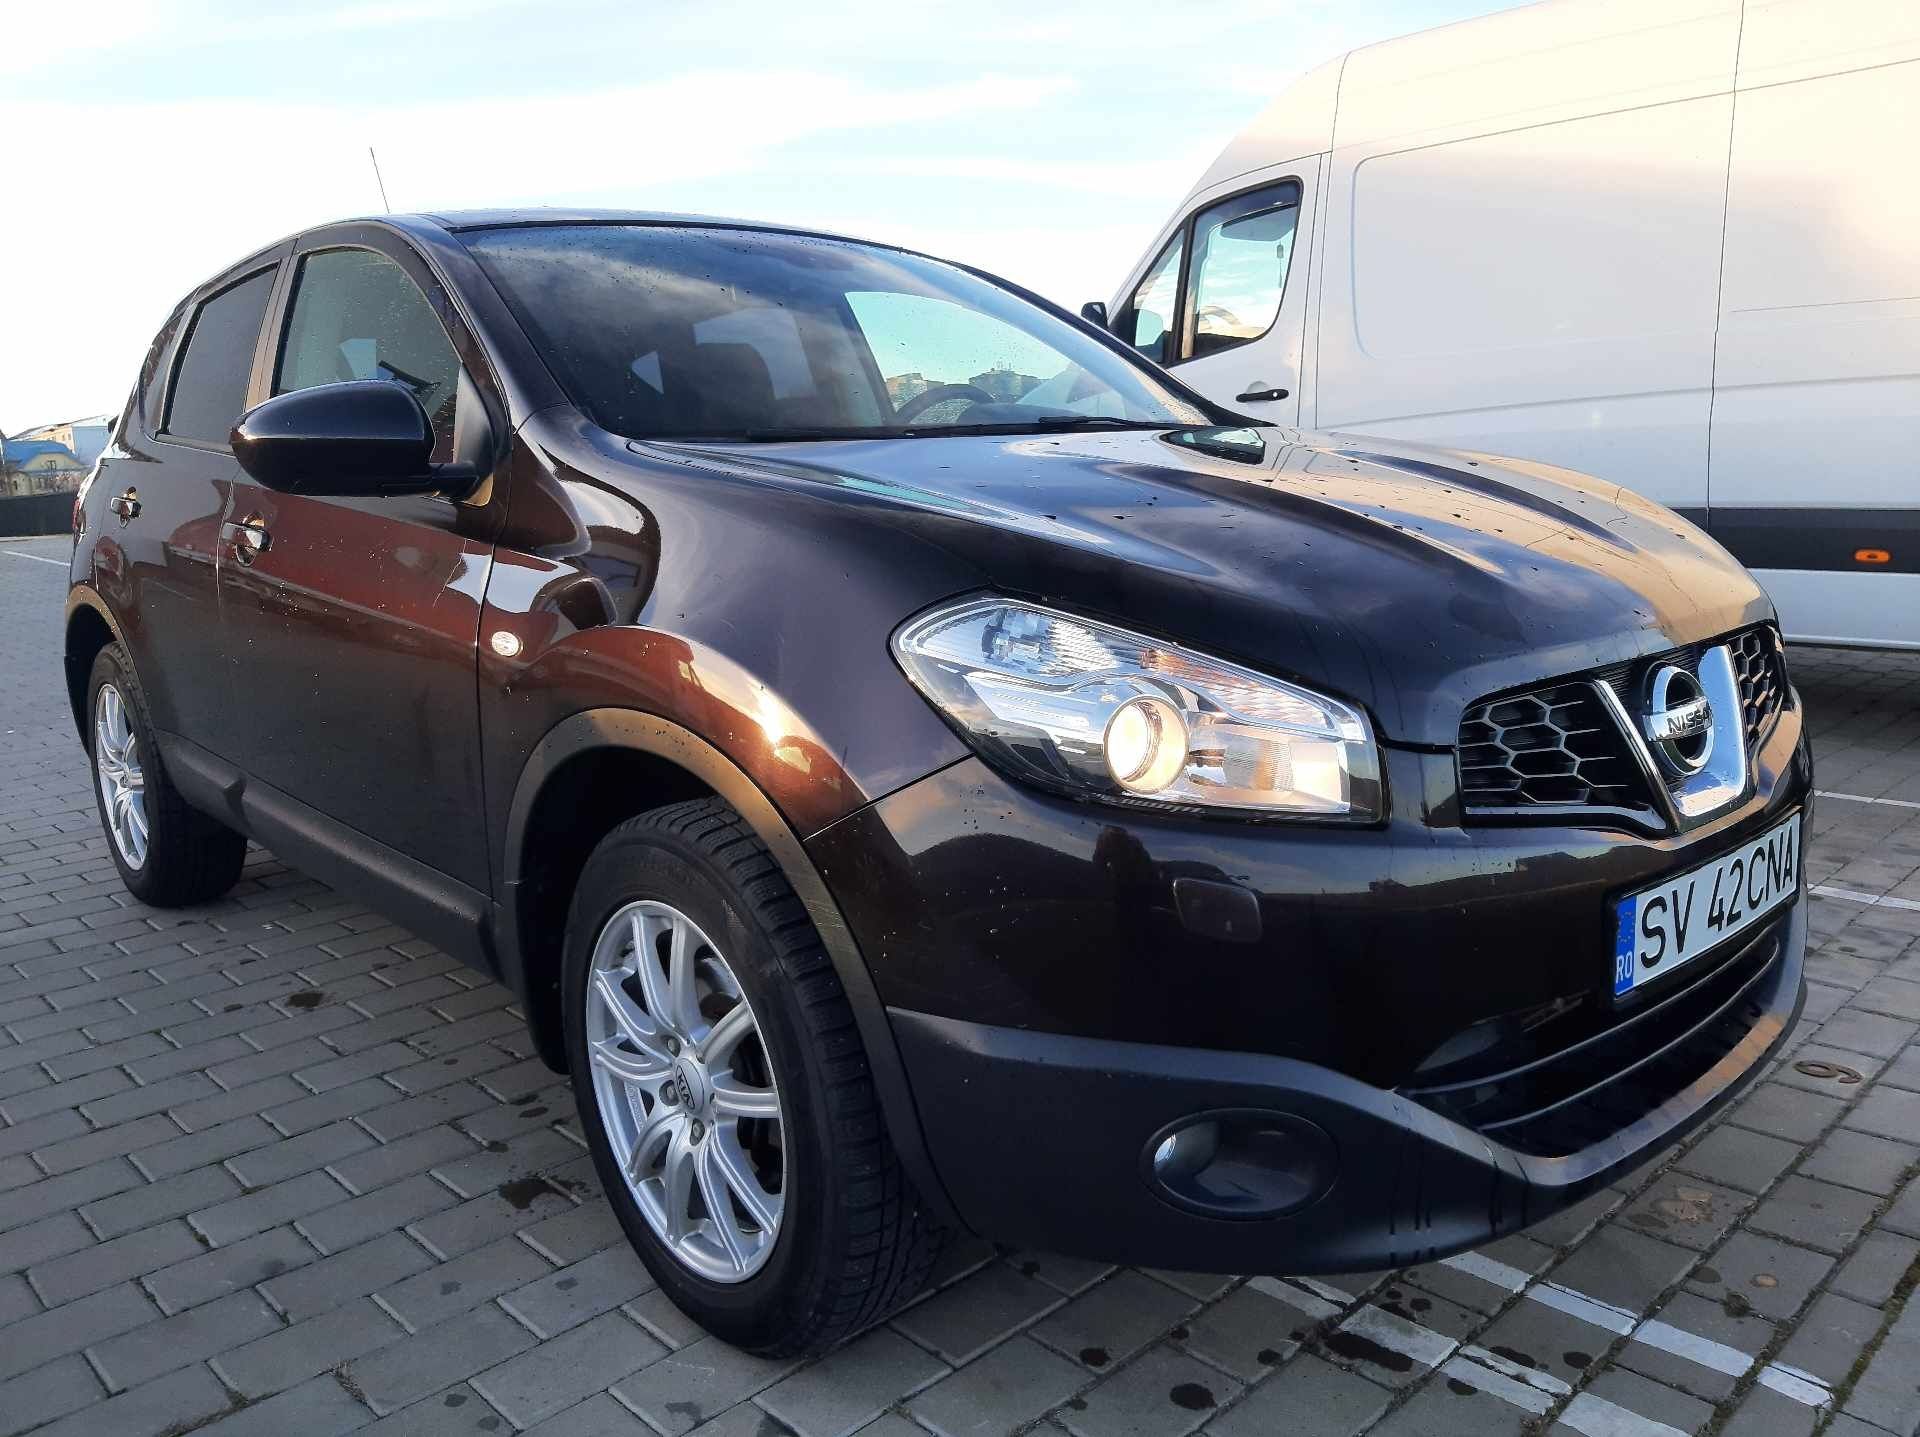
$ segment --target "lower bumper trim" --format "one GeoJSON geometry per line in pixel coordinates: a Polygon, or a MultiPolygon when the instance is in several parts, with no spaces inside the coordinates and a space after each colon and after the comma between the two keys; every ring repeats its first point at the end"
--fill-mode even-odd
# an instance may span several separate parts
{"type": "Polygon", "coordinates": [[[1035,1033],[898,1009],[889,1010],[935,1166],[967,1225],[996,1240],[1110,1261],[1211,1272],[1294,1274],[1380,1269],[1436,1259],[1532,1224],[1577,1200],[1714,1114],[1755,1077],[1792,1028],[1804,997],[1805,905],[1791,908],[1781,959],[1753,996],[1757,1014],[1744,1038],[1685,1088],[1600,1141],[1562,1158],[1522,1154],[1397,1094],[1315,1065],[1280,1057],[1035,1033]],[[1172,1205],[1156,1192],[1141,1154],[1185,1121],[1225,1109],[1284,1114],[1326,1135],[1335,1175],[1315,1199],[1272,1217],[1218,1216],[1172,1205]]]}

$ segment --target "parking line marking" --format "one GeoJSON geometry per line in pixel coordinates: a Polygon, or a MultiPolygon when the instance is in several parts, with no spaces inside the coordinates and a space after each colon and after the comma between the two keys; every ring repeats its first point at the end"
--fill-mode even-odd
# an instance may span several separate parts
{"type": "Polygon", "coordinates": [[[1904,899],[1889,895],[1876,895],[1828,884],[1815,885],[1810,891],[1815,895],[1832,898],[1868,906],[1883,906],[1903,910],[1920,911],[1920,901],[1904,899]]]}
{"type": "Polygon", "coordinates": [[[1552,1396],[1565,1396],[1572,1391],[1571,1385],[1545,1369],[1530,1368],[1480,1346],[1470,1345],[1461,1349],[1461,1355],[1468,1360],[1526,1386],[1552,1396]]]}
{"type": "Polygon", "coordinates": [[[1818,1408],[1830,1406],[1834,1400],[1834,1393],[1822,1380],[1807,1372],[1780,1364],[1767,1364],[1758,1375],[1759,1383],[1782,1395],[1806,1405],[1818,1408]]]}
{"type": "Polygon", "coordinates": [[[1755,1357],[1730,1346],[1672,1326],[1656,1319],[1648,1319],[1633,1332],[1632,1341],[1652,1347],[1730,1376],[1741,1377],[1754,1365],[1755,1357]]]}
{"type": "Polygon", "coordinates": [[[1554,1398],[1552,1394],[1470,1360],[1464,1355],[1449,1359],[1440,1369],[1440,1374],[1496,1397],[1535,1416],[1544,1415],[1553,1404],[1554,1398]]]}
{"type": "Polygon", "coordinates": [[[1334,1286],[1309,1277],[1297,1277],[1292,1279],[1295,1284],[1306,1289],[1325,1300],[1343,1307],[1356,1301],[1355,1295],[1334,1286]]]}
{"type": "Polygon", "coordinates": [[[55,559],[14,550],[7,549],[0,552],[15,557],[58,566],[66,567],[68,561],[63,559],[55,559]]]}
{"type": "Polygon", "coordinates": [[[1588,1392],[1581,1392],[1559,1414],[1557,1421],[1588,1437],[1686,1437],[1680,1430],[1653,1420],[1588,1392]]]}
{"type": "Polygon", "coordinates": [[[1920,801],[1905,800],[1877,797],[1830,791],[1815,790],[1815,795],[1820,798],[1914,809],[1920,809],[1920,801]]]}
{"type": "Polygon", "coordinates": [[[1452,1355],[1457,1346],[1456,1340],[1373,1305],[1362,1305],[1337,1330],[1356,1335],[1409,1358],[1423,1367],[1436,1367],[1452,1355]]]}
{"type": "Polygon", "coordinates": [[[1443,1264],[1465,1274],[1487,1282],[1508,1292],[1520,1292],[1531,1278],[1525,1272],[1476,1251],[1467,1251],[1444,1259],[1443,1264]]]}
{"type": "Polygon", "coordinates": [[[1636,1314],[1550,1282],[1543,1282],[1527,1291],[1527,1297],[1588,1323],[1623,1337],[1632,1331],[1639,1320],[1636,1314]]]}
{"type": "Polygon", "coordinates": [[[1247,1285],[1292,1307],[1317,1321],[1339,1316],[1343,1309],[1291,1283],[1269,1276],[1257,1276],[1250,1279],[1247,1285]]]}

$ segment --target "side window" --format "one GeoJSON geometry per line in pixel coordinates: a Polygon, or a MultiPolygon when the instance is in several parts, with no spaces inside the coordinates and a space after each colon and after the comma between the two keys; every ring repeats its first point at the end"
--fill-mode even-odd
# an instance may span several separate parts
{"type": "Polygon", "coordinates": [[[177,308],[153,341],[143,363],[138,386],[140,420],[144,429],[151,433],[159,433],[163,421],[169,347],[181,321],[182,314],[177,308]]]}
{"type": "Polygon", "coordinates": [[[1265,335],[1278,315],[1290,265],[1298,217],[1300,191],[1297,184],[1288,183],[1240,195],[1202,211],[1195,220],[1187,326],[1183,357],[1196,358],[1224,351],[1265,335]]]}
{"type": "Polygon", "coordinates": [[[163,432],[177,438],[226,445],[231,428],[244,410],[257,341],[271,291],[274,270],[269,267],[206,299],[195,313],[175,372],[163,432]]]}
{"type": "Polygon", "coordinates": [[[1176,357],[1173,349],[1175,308],[1184,241],[1184,229],[1172,238],[1137,287],[1127,308],[1114,325],[1116,335],[1156,362],[1169,363],[1176,357]]]}
{"type": "Polygon", "coordinates": [[[451,457],[460,365],[445,330],[424,294],[398,264],[375,252],[358,248],[314,252],[302,259],[273,389],[275,394],[349,380],[381,379],[406,385],[421,402],[435,433],[433,460],[443,462],[451,457]]]}

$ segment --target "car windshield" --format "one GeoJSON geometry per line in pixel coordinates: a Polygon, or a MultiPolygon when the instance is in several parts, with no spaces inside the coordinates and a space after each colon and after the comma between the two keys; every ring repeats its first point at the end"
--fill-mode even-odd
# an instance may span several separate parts
{"type": "Polygon", "coordinates": [[[631,438],[763,440],[1122,427],[1162,428],[1209,423],[1209,416],[1163,381],[1061,318],[964,270],[924,257],[852,242],[778,232],[641,224],[583,224],[488,228],[461,235],[573,399],[603,428],[631,438]]]}

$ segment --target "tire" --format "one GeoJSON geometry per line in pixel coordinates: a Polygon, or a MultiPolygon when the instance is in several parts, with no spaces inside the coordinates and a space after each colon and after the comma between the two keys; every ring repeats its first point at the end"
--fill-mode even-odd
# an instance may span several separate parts
{"type": "Polygon", "coordinates": [[[770,853],[728,803],[705,798],[656,809],[620,825],[593,851],[577,884],[567,924],[562,990],[570,1074],[600,1181],[626,1233],[659,1285],[684,1312],[722,1340],[760,1356],[788,1357],[820,1353],[888,1315],[922,1288],[946,1238],[903,1172],[886,1132],[873,1079],[845,992],[812,923],[770,853]],[[657,1026],[641,1040],[611,987],[639,1000],[640,1018],[691,1011],[672,984],[675,932],[685,933],[694,1020],[657,1026]],[[673,1238],[670,1162],[692,1163],[697,1176],[681,1179],[680,1236],[673,1238]],[[621,1155],[642,1158],[635,1170],[659,1172],[644,1183],[629,1180],[621,1155]],[[637,965],[646,955],[657,959],[651,991],[637,965]],[[729,1209],[725,1223],[714,1220],[710,1191],[729,1209]],[[749,1028],[723,1056],[721,1035],[749,1028]],[[765,1112],[771,1100],[776,1118],[739,1118],[728,1113],[765,1112]]]}
{"type": "Polygon", "coordinates": [[[186,803],[171,782],[161,758],[139,680],[120,645],[111,643],[96,656],[87,688],[86,744],[107,848],[129,893],[150,906],[169,908],[206,902],[228,891],[239,878],[247,844],[243,836],[186,803]],[[146,832],[137,844],[116,829],[110,794],[117,786],[108,774],[116,769],[138,782],[138,812],[146,832]],[[124,743],[103,742],[103,728],[112,710],[118,719],[108,726],[124,743]]]}

